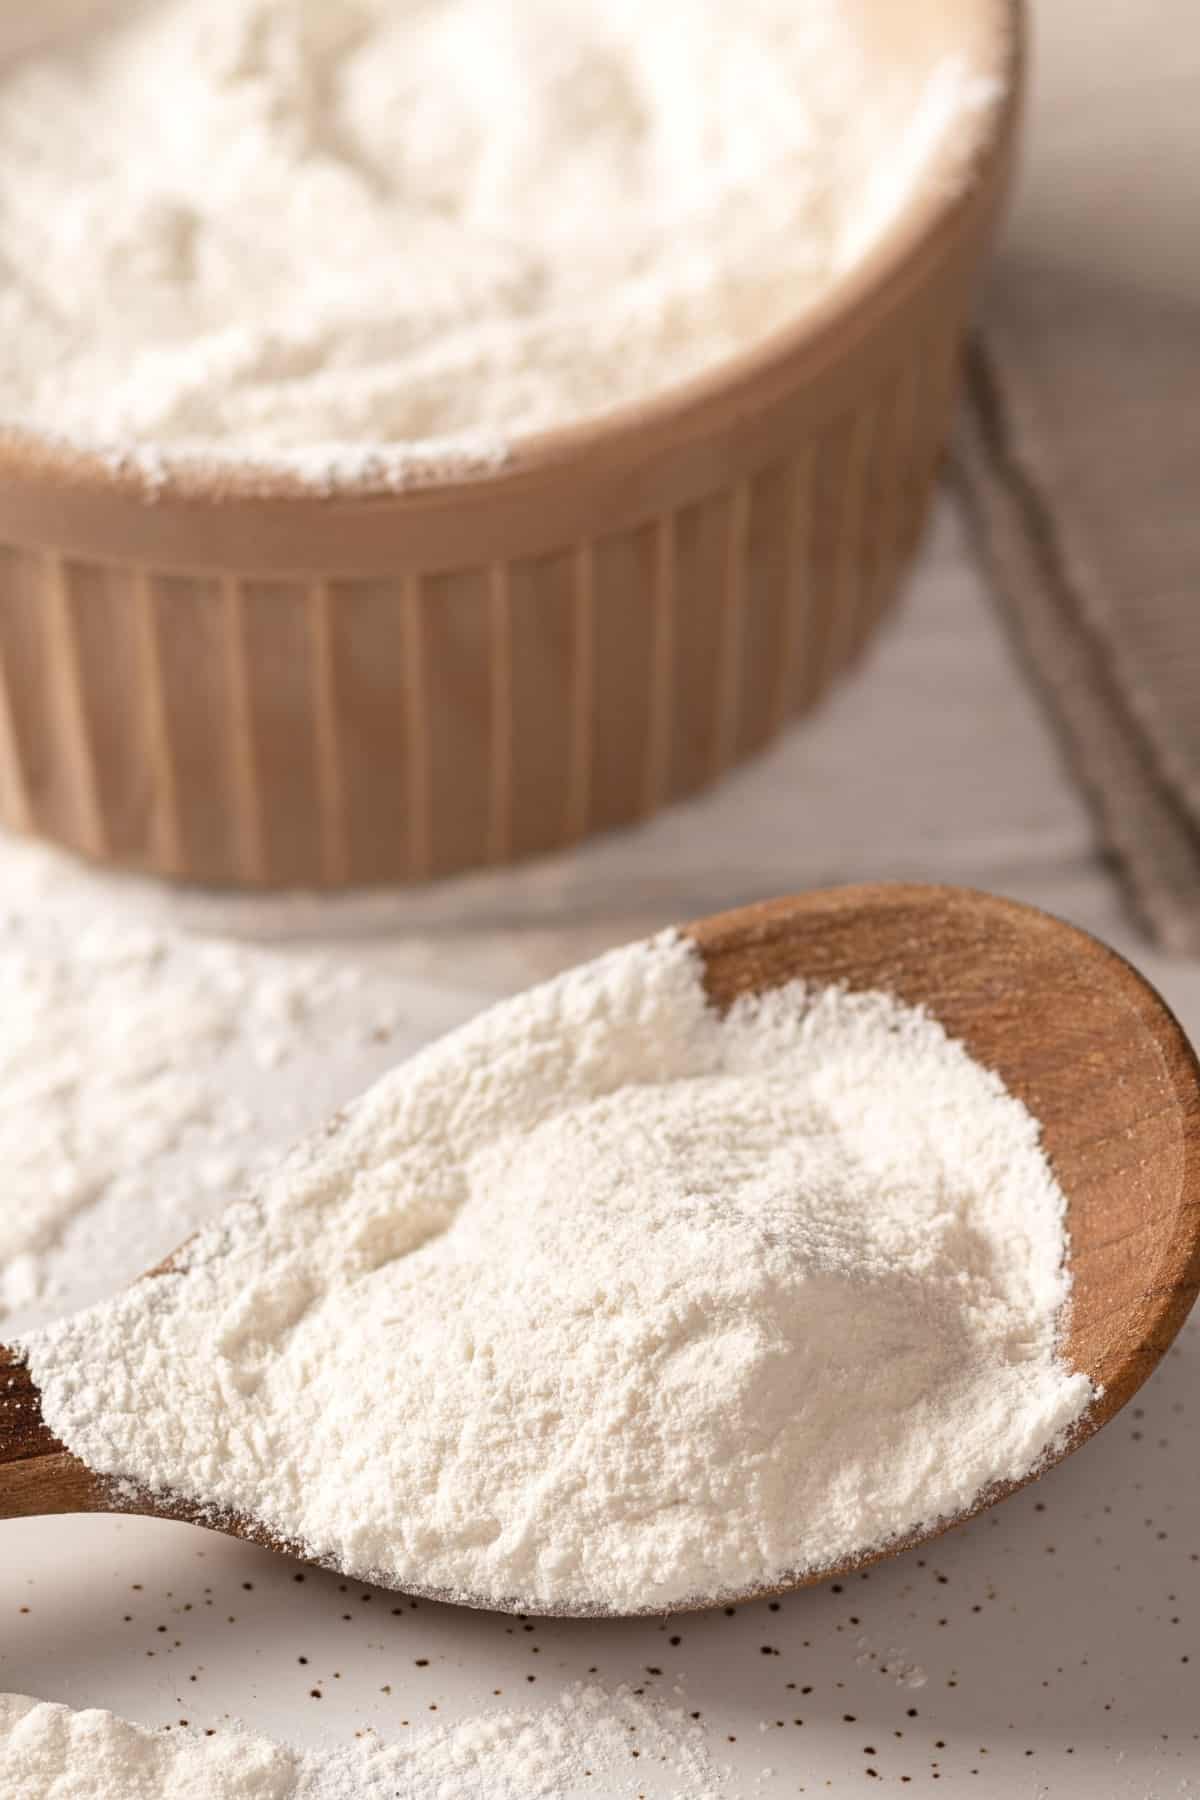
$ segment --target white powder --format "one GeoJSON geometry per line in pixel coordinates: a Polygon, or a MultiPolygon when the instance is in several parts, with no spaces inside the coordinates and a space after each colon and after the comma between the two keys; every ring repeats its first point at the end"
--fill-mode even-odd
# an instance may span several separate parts
{"type": "Polygon", "coordinates": [[[932,1020],[884,995],[787,987],[720,1017],[707,1005],[695,950],[670,934],[608,955],[490,1011],[386,1076],[328,1131],[307,1142],[195,1244],[184,1272],[143,1285],[34,1339],[28,1353],[50,1427],[98,1471],[254,1515],[308,1553],[389,1585],[550,1610],[665,1608],[811,1571],[968,1505],[993,1481],[1025,1474],[1088,1402],[1089,1384],[1056,1359],[1057,1328],[1066,1298],[1064,1204],[1027,1111],[932,1020]]]}
{"type": "Polygon", "coordinates": [[[703,1732],[681,1712],[658,1707],[624,1689],[613,1695],[590,1685],[568,1690],[554,1706],[540,1711],[498,1710],[390,1747],[369,1736],[338,1752],[299,1752],[234,1728],[206,1736],[193,1731],[152,1732],[95,1709],[81,1712],[16,1696],[0,1695],[0,1800],[576,1800],[632,1800],[641,1795],[678,1796],[678,1800],[717,1800],[720,1779],[705,1750],[703,1732]]]}
{"type": "Polygon", "coordinates": [[[248,945],[205,940],[122,921],[118,909],[89,908],[36,895],[0,906],[0,1166],[4,1171],[4,1205],[0,1209],[0,1327],[5,1335],[23,1331],[68,1307],[87,1305],[143,1273],[242,1190],[252,1171],[395,1056],[396,996],[326,957],[277,955],[248,945]]]}
{"type": "Polygon", "coordinates": [[[511,0],[114,0],[81,33],[79,0],[48,0],[39,55],[23,7],[1,29],[11,51],[0,73],[0,389],[8,421],[103,445],[165,480],[175,459],[221,445],[241,458],[282,460],[328,485],[358,479],[399,483],[493,468],[512,436],[594,413],[692,375],[800,313],[870,244],[921,178],[957,179],[997,90],[990,76],[949,57],[921,76],[876,70],[840,0],[511,0]]]}
{"type": "Polygon", "coordinates": [[[922,1666],[912,1661],[905,1650],[894,1647],[888,1647],[882,1651],[874,1647],[868,1637],[864,1634],[855,1639],[856,1650],[855,1663],[859,1668],[874,1668],[891,1679],[897,1686],[916,1689],[927,1685],[928,1675],[922,1666]]]}
{"type": "Polygon", "coordinates": [[[329,975],[222,944],[193,944],[160,932],[125,928],[102,920],[82,929],[17,913],[5,918],[0,960],[0,1160],[5,1172],[5,1205],[0,1214],[0,1315],[46,1296],[46,1256],[86,1214],[97,1238],[144,1205],[165,1209],[184,1236],[194,1222],[180,1205],[172,1163],[182,1147],[202,1141],[188,1182],[230,1198],[246,1176],[254,1119],[245,1106],[214,1084],[214,1074],[239,1038],[266,1065],[285,1055],[294,1022],[320,994],[329,975]]]}

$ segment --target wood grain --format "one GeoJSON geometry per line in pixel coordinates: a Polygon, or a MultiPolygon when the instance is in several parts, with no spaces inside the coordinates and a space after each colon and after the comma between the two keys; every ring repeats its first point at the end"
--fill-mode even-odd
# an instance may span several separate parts
{"type": "MultiPolygon", "coordinates": [[[[716,1007],[795,979],[883,990],[926,1008],[985,1065],[995,1070],[1041,1122],[1044,1145],[1067,1197],[1073,1301],[1064,1325],[1064,1356],[1098,1389],[1098,1398],[1051,1461],[1072,1452],[1115,1415],[1153,1370],[1182,1324],[1200,1288],[1200,1066],[1179,1024],[1155,990],[1123,959],[1091,936],[1038,910],[969,889],[874,883],[775,900],[695,922],[686,929],[704,955],[708,993],[716,1007]]],[[[299,1555],[251,1518],[212,1514],[198,1502],[119,1491],[64,1450],[42,1422],[39,1393],[17,1356],[0,1348],[0,1517],[76,1511],[128,1511],[195,1522],[299,1555]]],[[[956,1525],[1025,1484],[998,1484],[960,1517],[864,1556],[726,1601],[810,1584],[877,1560],[956,1525]]],[[[518,1597],[451,1595],[414,1586],[410,1592],[505,1610],[546,1611],[518,1597]]],[[[184,1263],[187,1246],[156,1274],[184,1263]]]]}
{"type": "Polygon", "coordinates": [[[0,1517],[12,1518],[104,1510],[98,1479],[52,1435],[42,1420],[40,1393],[18,1355],[0,1345],[0,1517]]]}

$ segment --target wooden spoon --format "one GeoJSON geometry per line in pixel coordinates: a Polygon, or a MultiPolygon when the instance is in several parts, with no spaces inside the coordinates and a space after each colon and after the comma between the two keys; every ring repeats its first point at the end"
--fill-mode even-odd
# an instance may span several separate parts
{"type": "MultiPolygon", "coordinates": [[[[1045,1147],[1068,1202],[1073,1301],[1065,1329],[1064,1358],[1100,1391],[1058,1457],[1078,1447],[1120,1409],[1153,1370],[1185,1319],[1200,1284],[1200,1067],[1177,1021],[1150,985],[1119,956],[1084,933],[1034,909],[982,893],[946,887],[873,885],[816,892],[748,907],[694,923],[685,929],[703,953],[709,995],[723,1009],[744,992],[768,990],[793,978],[889,991],[910,1004],[923,1004],[983,1064],[995,1070],[1041,1122],[1045,1147]]],[[[212,1516],[196,1503],[120,1492],[57,1443],[41,1420],[39,1393],[16,1355],[0,1348],[0,1518],[87,1511],[126,1511],[197,1522],[297,1555],[250,1517],[212,1516]]],[[[743,1596],[782,1592],[847,1572],[942,1532],[1025,1484],[1015,1481],[993,1487],[969,1512],[869,1554],[743,1596]]],[[[474,1605],[509,1605],[481,1596],[474,1605]]],[[[186,1245],[172,1263],[184,1266],[186,1245]]]]}

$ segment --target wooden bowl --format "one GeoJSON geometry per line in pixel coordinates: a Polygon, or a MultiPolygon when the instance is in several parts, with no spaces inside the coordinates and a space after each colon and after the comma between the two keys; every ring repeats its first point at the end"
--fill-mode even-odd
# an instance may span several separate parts
{"type": "Polygon", "coordinates": [[[0,434],[0,822],[104,861],[210,883],[323,886],[416,880],[556,849],[691,793],[768,742],[787,719],[810,708],[871,637],[915,543],[944,437],[969,297],[1005,190],[1021,88],[1018,0],[845,0],[861,14],[861,39],[882,69],[920,83],[951,54],[996,72],[1005,89],[968,169],[939,160],[868,250],[800,320],[702,377],[590,422],[523,440],[498,471],[397,494],[369,482],[323,496],[291,474],[216,462],[179,468],[160,491],[135,471],[27,434],[0,434]]]}

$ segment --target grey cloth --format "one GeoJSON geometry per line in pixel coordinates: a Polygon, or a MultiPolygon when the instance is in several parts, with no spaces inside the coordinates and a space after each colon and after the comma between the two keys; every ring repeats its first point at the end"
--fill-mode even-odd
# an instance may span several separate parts
{"type": "Polygon", "coordinates": [[[1003,612],[1065,743],[1105,840],[1148,927],[1165,948],[1200,955],[1200,306],[1147,295],[1135,283],[1012,262],[1000,265],[988,291],[979,335],[969,354],[956,466],[1003,612]]]}

